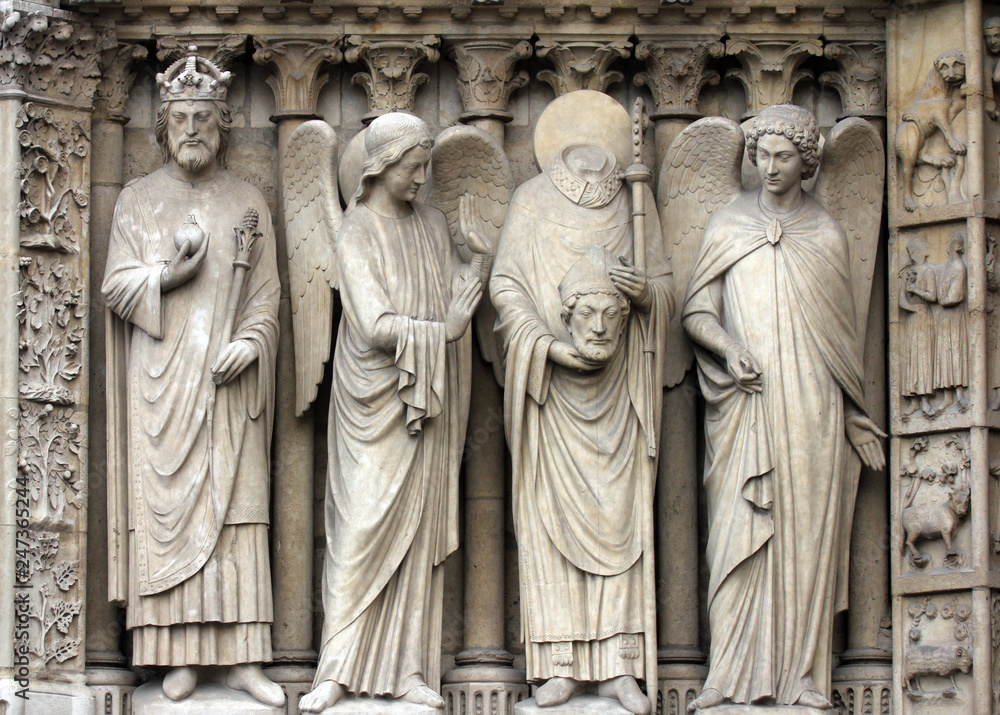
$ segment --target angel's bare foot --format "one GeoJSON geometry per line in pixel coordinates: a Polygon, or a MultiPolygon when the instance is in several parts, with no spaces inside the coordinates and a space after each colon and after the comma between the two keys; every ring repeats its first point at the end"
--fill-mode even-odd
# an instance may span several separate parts
{"type": "Polygon", "coordinates": [[[441,709],[445,708],[445,703],[442,697],[425,684],[420,684],[403,695],[402,699],[416,704],[425,705],[432,708],[441,709]]]}
{"type": "Polygon", "coordinates": [[[249,663],[232,666],[227,676],[226,685],[235,690],[245,691],[258,701],[266,705],[274,707],[282,707],[285,703],[285,696],[280,686],[269,679],[263,672],[260,663],[249,663]]]}
{"type": "Polygon", "coordinates": [[[797,705],[819,709],[828,709],[832,708],[832,703],[817,690],[809,690],[802,693],[796,702],[797,705]]]}
{"type": "Polygon", "coordinates": [[[719,690],[712,688],[708,688],[703,690],[701,694],[693,701],[689,704],[687,709],[690,714],[698,710],[713,707],[724,703],[726,699],[719,690]]]}
{"type": "Polygon", "coordinates": [[[570,678],[556,677],[551,678],[537,690],[535,695],[536,703],[541,707],[549,707],[566,703],[573,695],[576,689],[577,685],[576,681],[570,678]]]}
{"type": "Polygon", "coordinates": [[[614,678],[600,683],[598,690],[598,694],[603,697],[613,698],[619,701],[623,707],[636,715],[650,715],[652,708],[650,700],[640,689],[634,677],[626,675],[614,678]]]}
{"type": "Polygon", "coordinates": [[[328,680],[321,683],[308,693],[302,696],[299,703],[299,710],[303,712],[319,713],[331,706],[345,696],[346,692],[343,686],[336,682],[328,680]]]}
{"type": "Polygon", "coordinates": [[[173,669],[164,676],[162,688],[164,693],[170,700],[175,701],[184,700],[192,694],[197,684],[197,672],[192,666],[182,666],[173,669]]]}

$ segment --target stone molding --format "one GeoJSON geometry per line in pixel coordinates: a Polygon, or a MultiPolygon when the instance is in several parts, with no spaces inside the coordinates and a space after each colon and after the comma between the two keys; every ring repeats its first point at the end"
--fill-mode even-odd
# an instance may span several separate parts
{"type": "Polygon", "coordinates": [[[725,53],[725,46],[721,41],[710,40],[695,42],[684,40],[642,41],[635,48],[635,58],[644,62],[648,69],[635,75],[633,79],[636,86],[648,86],[653,95],[655,107],[650,117],[654,120],[670,116],[687,117],[700,116],[697,109],[700,92],[705,86],[718,84],[720,77],[719,73],[706,67],[710,59],[722,57],[725,53]]]}
{"type": "Polygon", "coordinates": [[[604,92],[611,84],[624,81],[624,76],[622,72],[609,69],[616,60],[627,59],[631,56],[632,43],[625,40],[618,40],[610,42],[575,40],[569,41],[541,40],[535,44],[535,55],[552,63],[553,68],[540,71],[537,75],[537,79],[550,85],[558,96],[580,89],[588,89],[604,92]]]}
{"type": "Polygon", "coordinates": [[[120,43],[102,53],[100,65],[102,76],[96,90],[94,101],[94,113],[100,118],[125,124],[130,119],[125,110],[128,98],[136,77],[135,66],[147,58],[149,52],[144,46],[132,42],[120,43]]]}
{"type": "Polygon", "coordinates": [[[835,42],[827,44],[824,48],[824,56],[838,63],[838,70],[824,73],[819,77],[822,84],[832,86],[840,96],[845,116],[884,117],[886,109],[886,48],[883,42],[835,42]]]}
{"type": "Polygon", "coordinates": [[[493,118],[508,122],[514,117],[507,111],[510,94],[528,84],[529,76],[527,70],[514,70],[516,63],[530,57],[534,49],[528,41],[502,40],[491,39],[487,40],[456,40],[449,43],[448,55],[456,64],[458,75],[457,83],[464,110],[460,120],[465,121],[481,118],[493,118]]]}
{"type": "Polygon", "coordinates": [[[352,82],[362,87],[368,96],[369,111],[361,121],[369,123],[378,116],[394,110],[413,111],[417,88],[429,81],[429,75],[414,70],[422,62],[436,63],[440,58],[440,38],[433,35],[426,35],[420,38],[396,38],[381,40],[370,40],[360,35],[350,35],[346,41],[345,61],[352,64],[363,64],[366,69],[353,75],[352,82]]]}
{"type": "Polygon", "coordinates": [[[272,66],[272,71],[266,80],[274,93],[276,104],[276,118],[315,118],[319,92],[329,79],[328,74],[320,71],[323,67],[340,63],[343,59],[339,37],[329,41],[323,41],[293,38],[262,38],[254,37],[255,50],[253,58],[257,64],[272,66]]]}
{"type": "Polygon", "coordinates": [[[747,116],[754,116],[768,106],[791,102],[794,87],[801,80],[812,76],[811,72],[801,69],[801,65],[808,57],[822,55],[824,47],[819,39],[776,38],[772,36],[752,37],[732,37],[726,44],[726,54],[737,58],[742,68],[729,70],[725,76],[739,81],[745,87],[747,99],[747,116]]]}

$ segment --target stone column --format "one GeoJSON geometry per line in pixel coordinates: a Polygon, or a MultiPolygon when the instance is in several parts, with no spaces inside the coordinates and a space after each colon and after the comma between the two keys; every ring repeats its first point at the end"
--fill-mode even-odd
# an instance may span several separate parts
{"type": "Polygon", "coordinates": [[[727,75],[739,80],[746,90],[747,108],[744,119],[752,117],[768,106],[779,104],[790,103],[795,85],[802,79],[813,76],[809,72],[801,69],[802,63],[810,56],[820,56],[824,50],[819,39],[800,39],[796,36],[760,35],[731,37],[726,43],[726,54],[735,56],[742,66],[738,69],[730,70],[727,75]]]}
{"type": "MultiPolygon", "coordinates": [[[[116,43],[101,53],[101,78],[95,97],[92,130],[94,143],[102,149],[94,154],[91,170],[90,232],[93,239],[90,252],[90,290],[91,300],[89,370],[92,394],[101,395],[106,393],[105,308],[101,287],[114,208],[122,187],[123,127],[130,120],[125,107],[135,78],[135,66],[147,58],[147,48],[134,43],[116,43]]],[[[121,638],[124,632],[124,611],[108,600],[108,539],[106,466],[107,462],[107,417],[105,400],[93,399],[90,405],[90,461],[93,470],[89,486],[87,553],[88,576],[86,618],[87,637],[86,660],[86,680],[94,693],[97,709],[109,715],[127,714],[127,701],[138,680],[130,670],[121,649],[121,638]]]]}
{"type": "MultiPolygon", "coordinates": [[[[268,669],[270,677],[284,686],[288,698],[290,715],[296,714],[298,697],[310,688],[317,656],[313,643],[313,618],[320,599],[314,597],[313,564],[313,542],[314,426],[312,409],[299,416],[295,412],[295,375],[290,296],[288,287],[287,254],[284,232],[283,199],[279,196],[275,222],[281,292],[279,308],[279,321],[282,326],[277,362],[277,385],[273,463],[272,572],[277,575],[274,582],[273,668],[268,669]]],[[[318,94],[329,78],[324,68],[342,61],[339,36],[323,41],[301,38],[255,37],[255,62],[271,67],[272,73],[266,80],[275,94],[276,112],[270,119],[278,126],[278,184],[280,193],[284,149],[293,130],[306,120],[321,118],[317,113],[318,94]]]]}
{"type": "MultiPolygon", "coordinates": [[[[697,418],[697,379],[689,368],[686,374],[664,390],[663,417],[656,496],[657,558],[657,599],[659,686],[665,712],[684,712],[687,706],[699,693],[707,673],[699,635],[699,580],[698,501],[700,466],[697,459],[698,434],[701,428],[697,418]]],[[[654,109],[650,116],[655,123],[656,165],[660,167],[671,142],[690,123],[701,116],[697,109],[700,92],[706,85],[719,83],[719,74],[707,68],[709,60],[723,56],[725,47],[721,42],[709,39],[699,40],[643,40],[636,46],[636,58],[644,61],[649,69],[634,76],[635,85],[648,85],[653,95],[654,109]]],[[[680,311],[686,290],[685,279],[675,283],[676,311],[680,311]]]]}
{"type": "Polygon", "coordinates": [[[891,444],[890,501],[894,681],[891,702],[895,715],[933,712],[948,715],[995,712],[1000,688],[1000,602],[997,575],[1000,568],[999,441],[1000,416],[988,401],[1000,355],[998,340],[998,279],[995,240],[1000,205],[988,197],[987,182],[995,182],[995,169],[985,164],[994,162],[998,125],[985,114],[984,89],[983,4],[978,0],[961,1],[896,9],[887,23],[888,108],[887,132],[890,137],[888,283],[890,333],[889,406],[891,444]],[[930,301],[931,322],[914,312],[912,300],[924,262],[945,280],[930,301]],[[956,101],[960,113],[928,126],[925,87],[939,86],[938,101],[956,101]],[[936,370],[923,400],[915,399],[914,367],[928,363],[936,370]],[[931,676],[908,678],[903,675],[930,667],[930,659],[946,656],[931,676]],[[945,516],[953,521],[944,538],[930,527],[931,520],[945,516]],[[903,171],[916,161],[912,187],[903,184],[903,171]],[[951,144],[934,149],[943,131],[955,132],[951,144]],[[924,157],[938,153],[950,166],[926,164],[924,157]],[[966,71],[963,79],[940,69],[955,66],[966,71]],[[932,332],[937,348],[920,349],[932,332]],[[940,371],[941,366],[959,366],[962,371],[940,371]],[[954,341],[958,327],[967,339],[954,341]]]}
{"type": "MultiPolygon", "coordinates": [[[[85,630],[82,616],[86,589],[88,400],[87,339],[88,318],[91,104],[97,84],[99,53],[113,38],[90,27],[79,15],[36,4],[7,4],[0,30],[6,58],[0,73],[0,118],[4,122],[0,141],[9,180],[0,200],[7,209],[2,279],[9,290],[3,307],[9,317],[2,343],[13,351],[3,353],[3,364],[18,371],[14,389],[6,372],[0,387],[10,402],[4,405],[3,420],[17,420],[5,434],[17,434],[17,452],[5,451],[6,462],[16,453],[16,462],[4,474],[5,490],[12,482],[17,519],[8,558],[14,559],[15,598],[4,580],[3,601],[17,603],[13,637],[28,672],[32,712],[86,711],[94,705],[84,677],[85,630]]],[[[5,612],[0,615],[0,628],[9,625],[5,612]]],[[[13,701],[10,709],[19,710],[25,701],[13,701]]],[[[9,564],[2,579],[12,579],[9,564]]],[[[4,653],[0,669],[10,662],[4,653]]]]}
{"type": "Polygon", "coordinates": [[[432,34],[416,40],[410,37],[378,36],[385,39],[371,40],[359,35],[352,35],[347,38],[347,45],[344,55],[345,61],[352,64],[363,64],[364,70],[353,75],[352,82],[362,87],[368,96],[369,112],[361,119],[366,125],[382,114],[395,110],[412,111],[417,89],[428,81],[429,75],[415,72],[416,67],[422,62],[436,63],[440,58],[440,39],[432,34]]]}
{"type": "MultiPolygon", "coordinates": [[[[501,365],[490,366],[479,351],[474,349],[472,375],[475,396],[470,411],[465,454],[465,560],[464,649],[455,657],[456,667],[444,674],[442,681],[447,715],[469,715],[482,712],[512,715],[515,703],[527,697],[528,689],[523,672],[512,667],[513,656],[505,650],[505,612],[504,545],[506,492],[502,392],[494,375],[502,379],[501,365]]],[[[515,62],[530,57],[532,50],[527,41],[456,39],[449,44],[448,53],[458,66],[458,86],[464,110],[459,120],[482,128],[504,142],[504,124],[513,118],[507,110],[509,95],[529,82],[526,70],[514,71],[515,62]]]]}
{"type": "Polygon", "coordinates": [[[557,96],[579,89],[587,89],[604,92],[611,84],[624,81],[623,72],[609,69],[615,61],[629,59],[633,44],[624,39],[609,42],[582,37],[544,38],[536,42],[535,55],[552,63],[553,68],[540,71],[536,77],[551,86],[557,96]]]}
{"type": "MultiPolygon", "coordinates": [[[[892,656],[888,639],[881,635],[891,610],[889,580],[889,484],[883,475],[862,469],[854,517],[851,553],[847,649],[840,657],[840,665],[834,672],[834,691],[849,714],[863,713],[867,692],[876,702],[890,692],[892,679],[892,656]]],[[[840,96],[843,110],[839,119],[854,116],[866,119],[885,138],[885,44],[881,42],[844,40],[827,43],[823,55],[837,63],[837,70],[820,75],[821,83],[833,87],[840,96]]],[[[886,273],[885,241],[882,240],[877,259],[865,347],[866,408],[869,414],[882,429],[887,429],[885,360],[887,325],[884,314],[886,273]]]]}

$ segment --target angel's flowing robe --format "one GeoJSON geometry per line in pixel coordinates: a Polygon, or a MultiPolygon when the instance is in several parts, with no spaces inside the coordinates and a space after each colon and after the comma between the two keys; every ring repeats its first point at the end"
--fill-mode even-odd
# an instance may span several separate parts
{"type": "Polygon", "coordinates": [[[230,664],[271,660],[272,601],[267,533],[269,497],[269,457],[274,398],[279,286],[274,238],[266,203],[258,190],[226,171],[197,186],[172,178],[162,169],[123,188],[115,210],[103,291],[109,311],[109,410],[120,421],[109,428],[109,478],[115,494],[127,484],[128,578],[110,596],[128,602],[127,627],[133,630],[134,665],[230,664]],[[235,227],[240,226],[249,207],[258,210],[260,236],[253,247],[231,339],[253,342],[259,357],[228,385],[215,386],[210,369],[220,352],[229,296],[234,283],[235,227]],[[172,236],[192,213],[210,241],[202,266],[191,280],[167,293],[160,292],[162,270],[177,253],[172,236]]]}
{"type": "Polygon", "coordinates": [[[705,686],[740,704],[773,697],[780,704],[794,704],[804,691],[816,689],[830,697],[833,615],[846,607],[849,543],[860,461],[845,433],[845,401],[862,411],[861,348],[857,337],[847,238],[835,220],[808,194],[799,208],[779,217],[781,235],[773,244],[766,235],[772,219],[759,206],[758,192],[747,192],[720,211],[709,222],[688,288],[684,319],[700,314],[710,317],[751,352],[763,371],[763,392],[750,394],[739,389],[725,369],[725,360],[700,347],[696,349],[701,387],[707,403],[705,484],[709,518],[708,562],[711,663],[705,686]]]}
{"type": "Polygon", "coordinates": [[[470,399],[470,334],[455,342],[446,343],[444,322],[451,299],[454,273],[462,264],[442,212],[414,202],[412,214],[403,218],[382,217],[361,203],[345,217],[336,242],[343,308],[336,347],[328,437],[329,461],[325,515],[327,545],[323,580],[324,628],[315,685],[332,680],[356,694],[403,696],[423,681],[436,690],[439,681],[442,616],[442,561],[458,547],[458,479],[470,399]]]}
{"type": "MultiPolygon", "coordinates": [[[[504,225],[490,286],[505,354],[505,424],[512,457],[514,525],[518,539],[522,622],[528,679],[535,682],[557,676],[597,682],[622,675],[644,678],[645,634],[656,627],[650,620],[653,584],[649,576],[654,544],[650,543],[651,494],[657,468],[649,450],[657,444],[662,394],[663,340],[673,307],[670,279],[655,211],[647,212],[647,269],[653,305],[647,314],[633,306],[619,348],[607,366],[587,373],[568,369],[546,359],[552,341],[573,342],[562,320],[558,285],[572,265],[595,244],[632,261],[631,204],[627,190],[620,190],[604,207],[584,208],[562,194],[546,173],[522,185],[515,194],[504,225]]],[[[655,206],[647,191],[647,207],[655,206]]]]}

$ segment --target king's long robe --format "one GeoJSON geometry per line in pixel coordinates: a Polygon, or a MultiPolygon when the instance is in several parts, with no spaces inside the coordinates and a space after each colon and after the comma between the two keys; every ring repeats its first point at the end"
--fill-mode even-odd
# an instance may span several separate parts
{"type": "Polygon", "coordinates": [[[764,214],[756,192],[744,193],[710,220],[688,287],[684,320],[701,313],[716,321],[755,357],[763,373],[763,391],[755,394],[741,391],[727,372],[724,360],[700,346],[696,350],[702,390],[707,403],[705,483],[709,517],[709,606],[712,662],[705,686],[740,704],[774,697],[778,703],[794,704],[803,691],[815,689],[829,697],[833,617],[847,605],[848,552],[860,461],[845,433],[845,401],[863,413],[861,346],[857,335],[847,239],[839,224],[808,194],[798,209],[778,217],[764,214]]]}
{"type": "Polygon", "coordinates": [[[327,545],[323,581],[324,622],[322,649],[314,685],[333,680],[357,694],[402,696],[423,681],[436,690],[439,682],[442,617],[442,563],[458,546],[458,479],[470,401],[470,333],[448,344],[444,325],[454,286],[453,277],[462,264],[442,212],[414,202],[412,214],[402,218],[384,217],[360,202],[345,218],[336,240],[343,309],[336,346],[330,414],[326,522],[327,545]]]}
{"type": "Polygon", "coordinates": [[[647,191],[647,268],[652,305],[648,314],[633,306],[620,346],[608,365],[588,373],[567,369],[546,359],[552,341],[573,342],[561,317],[560,282],[573,264],[596,244],[630,261],[634,259],[629,192],[620,190],[602,207],[584,207],[564,195],[546,173],[523,184],[515,193],[503,229],[490,286],[504,348],[505,370],[505,424],[513,465],[513,511],[519,551],[522,626],[529,680],[539,681],[558,676],[597,682],[624,674],[643,678],[647,636],[653,636],[650,524],[652,491],[656,473],[655,448],[658,441],[662,385],[663,340],[673,307],[669,273],[652,198],[647,191]]]}
{"type": "Polygon", "coordinates": [[[127,544],[116,537],[126,526],[116,503],[111,504],[112,570],[111,598],[127,602],[127,628],[133,629],[134,665],[230,664],[271,660],[270,624],[273,620],[267,535],[269,495],[269,459],[274,399],[279,285],[273,231],[265,201],[259,191],[227,171],[195,186],[174,178],[161,169],[124,187],[116,205],[103,290],[109,313],[109,413],[118,421],[109,428],[109,495],[121,494],[127,514],[127,544]],[[228,385],[215,386],[210,369],[220,352],[229,296],[234,283],[235,227],[240,226],[249,207],[258,211],[260,236],[252,249],[231,340],[247,340],[257,347],[258,358],[228,385]],[[191,213],[208,237],[207,253],[196,276],[165,294],[161,290],[161,273],[177,252],[172,236],[191,213]],[[119,576],[127,547],[128,578],[119,576]]]}

